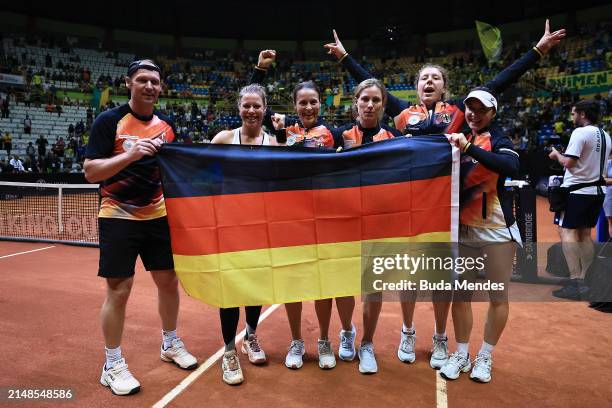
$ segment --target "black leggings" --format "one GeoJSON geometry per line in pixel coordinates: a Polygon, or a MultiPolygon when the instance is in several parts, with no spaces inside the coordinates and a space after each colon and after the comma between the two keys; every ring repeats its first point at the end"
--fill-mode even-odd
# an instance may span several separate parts
{"type": "MultiPolygon", "coordinates": [[[[227,345],[235,339],[240,313],[240,309],[236,307],[234,308],[221,308],[220,313],[221,327],[225,345],[227,345]]],[[[262,306],[246,306],[245,308],[247,324],[254,330],[256,329],[261,311],[262,306]]]]}

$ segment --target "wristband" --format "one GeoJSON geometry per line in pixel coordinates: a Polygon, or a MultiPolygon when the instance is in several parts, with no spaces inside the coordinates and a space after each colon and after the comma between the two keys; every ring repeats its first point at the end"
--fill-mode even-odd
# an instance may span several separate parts
{"type": "Polygon", "coordinates": [[[471,145],[471,142],[467,142],[467,143],[462,150],[465,154],[471,145]]]}
{"type": "Polygon", "coordinates": [[[346,52],[338,61],[338,62],[342,62],[348,55],[348,52],[346,52]]]}
{"type": "Polygon", "coordinates": [[[534,46],[533,49],[535,51],[539,54],[542,59],[544,55],[543,54],[541,50],[536,46],[534,46]]]}

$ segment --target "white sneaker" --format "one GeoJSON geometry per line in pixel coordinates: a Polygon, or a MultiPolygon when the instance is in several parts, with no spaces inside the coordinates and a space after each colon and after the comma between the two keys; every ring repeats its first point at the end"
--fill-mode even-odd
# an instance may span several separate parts
{"type": "Polygon", "coordinates": [[[113,367],[106,369],[106,363],[103,367],[100,382],[103,385],[110,388],[113,394],[123,396],[137,393],[140,389],[140,384],[129,371],[128,366],[125,362],[125,359],[121,358],[113,367]]]}
{"type": "Polygon", "coordinates": [[[471,364],[469,358],[469,354],[462,353],[458,352],[454,352],[449,358],[445,364],[441,367],[440,371],[440,375],[446,379],[450,380],[454,380],[458,378],[461,372],[466,372],[470,370],[471,364]]]}
{"type": "Polygon", "coordinates": [[[355,345],[356,330],[353,324],[351,331],[340,330],[339,359],[346,361],[352,361],[355,357],[356,354],[355,345]]]}
{"type": "Polygon", "coordinates": [[[298,369],[302,367],[303,363],[303,358],[302,358],[305,353],[304,340],[292,340],[285,360],[285,364],[287,368],[294,369],[298,369]]]}
{"type": "Polygon", "coordinates": [[[400,338],[400,344],[398,348],[397,355],[400,361],[409,363],[413,363],[416,357],[415,352],[415,347],[416,335],[414,331],[412,334],[405,332],[402,328],[400,338]]]}
{"type": "Polygon", "coordinates": [[[318,339],[318,351],[319,367],[322,369],[333,369],[336,365],[336,361],[334,353],[331,347],[330,341],[326,340],[322,340],[318,339]]]}
{"type": "Polygon", "coordinates": [[[432,352],[430,360],[430,366],[435,369],[440,369],[447,361],[449,357],[448,352],[448,338],[446,337],[440,341],[434,334],[433,339],[433,343],[432,352]]]}
{"type": "Polygon", "coordinates": [[[162,344],[160,357],[162,361],[169,362],[173,362],[178,366],[183,369],[190,370],[194,369],[198,366],[197,359],[187,351],[183,343],[180,338],[176,338],[172,340],[171,347],[165,350],[163,348],[163,344],[162,344]]]}
{"type": "Polygon", "coordinates": [[[492,356],[489,354],[485,354],[479,353],[474,361],[474,365],[469,378],[477,382],[487,383],[491,381],[492,363],[492,356]]]}
{"type": "Polygon", "coordinates": [[[374,352],[374,348],[373,343],[369,342],[365,343],[362,343],[359,349],[358,355],[360,360],[359,367],[359,371],[363,374],[370,374],[377,373],[377,364],[374,352]]]}
{"type": "Polygon", "coordinates": [[[237,354],[235,348],[234,350],[226,351],[223,356],[222,361],[223,381],[230,385],[236,385],[242,383],[244,379],[237,354]]]}
{"type": "Polygon", "coordinates": [[[247,354],[250,362],[253,364],[258,365],[262,364],[266,362],[266,357],[265,353],[261,348],[256,334],[251,334],[242,343],[241,350],[243,354],[247,354]]]}

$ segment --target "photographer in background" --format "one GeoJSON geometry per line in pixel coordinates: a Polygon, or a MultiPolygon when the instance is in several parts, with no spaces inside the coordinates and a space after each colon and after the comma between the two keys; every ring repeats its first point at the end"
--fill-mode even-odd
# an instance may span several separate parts
{"type": "Polygon", "coordinates": [[[573,122],[576,128],[572,133],[566,152],[561,153],[553,147],[549,157],[565,167],[565,172],[562,187],[570,188],[565,210],[555,213],[555,222],[558,226],[563,250],[570,272],[570,282],[561,289],[553,291],[553,296],[575,300],[581,299],[589,290],[582,282],[595,254],[591,237],[591,229],[595,226],[604,200],[603,181],[602,177],[612,148],[610,137],[603,129],[597,127],[599,112],[599,106],[595,101],[585,100],[574,104],[571,114],[573,122]]]}

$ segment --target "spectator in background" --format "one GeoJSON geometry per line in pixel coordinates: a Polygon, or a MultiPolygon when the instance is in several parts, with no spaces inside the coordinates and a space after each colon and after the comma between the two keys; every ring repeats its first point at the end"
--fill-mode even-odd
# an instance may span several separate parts
{"type": "Polygon", "coordinates": [[[24,133],[27,134],[31,134],[32,122],[27,113],[25,118],[23,122],[24,126],[24,133]]]}
{"type": "Polygon", "coordinates": [[[16,172],[25,172],[25,170],[22,162],[16,154],[9,162],[9,163],[13,168],[15,173],[16,172]]]}
{"type": "Polygon", "coordinates": [[[62,157],[64,156],[64,152],[66,145],[64,140],[63,137],[59,137],[59,138],[56,143],[56,154],[58,157],[62,157]]]}
{"type": "MultiPolygon", "coordinates": [[[[86,115],[87,127],[90,128],[93,122],[93,111],[91,107],[88,107],[87,112],[86,110],[86,115]]],[[[82,124],[82,121],[79,122],[82,124]]]]}
{"type": "Polygon", "coordinates": [[[7,151],[7,155],[9,155],[11,154],[12,146],[12,137],[8,131],[6,131],[2,139],[3,144],[3,148],[7,151]]]}
{"type": "Polygon", "coordinates": [[[604,201],[604,193],[601,186],[602,177],[606,169],[606,161],[610,156],[612,149],[612,142],[609,135],[597,126],[599,113],[599,103],[593,100],[584,100],[575,104],[571,113],[575,129],[572,133],[568,146],[563,155],[553,147],[549,155],[550,159],[558,161],[565,169],[562,187],[570,187],[565,211],[555,213],[554,223],[558,225],[563,251],[570,273],[570,280],[566,286],[553,292],[553,296],[579,301],[588,291],[583,281],[594,256],[594,249],[590,230],[595,226],[604,201]]]}
{"type": "Polygon", "coordinates": [[[35,142],[37,146],[38,152],[39,157],[43,157],[43,159],[46,155],[46,148],[48,144],[48,140],[42,135],[40,135],[36,142],[35,142]]]}
{"type": "Polygon", "coordinates": [[[75,135],[75,128],[73,124],[71,122],[68,127],[68,134],[69,138],[73,138],[75,135]]]}
{"type": "MultiPolygon", "coordinates": [[[[82,120],[80,120],[78,124],[77,124],[75,128],[75,132],[76,136],[81,136],[85,131],[85,126],[82,120]]],[[[90,107],[89,109],[91,109],[90,107]]]]}
{"type": "Polygon", "coordinates": [[[29,141],[27,146],[26,149],[26,154],[31,162],[34,163],[35,161],[35,157],[36,151],[31,141],[29,141]]]}
{"type": "Polygon", "coordinates": [[[58,115],[58,117],[61,117],[61,115],[63,111],[62,106],[58,104],[55,107],[55,109],[58,115]]]}
{"type": "Polygon", "coordinates": [[[1,103],[1,117],[4,118],[9,118],[9,101],[7,96],[5,96],[1,103]]]}
{"type": "Polygon", "coordinates": [[[31,105],[31,93],[29,89],[27,89],[24,93],[24,102],[25,106],[29,108],[31,105]]]}

